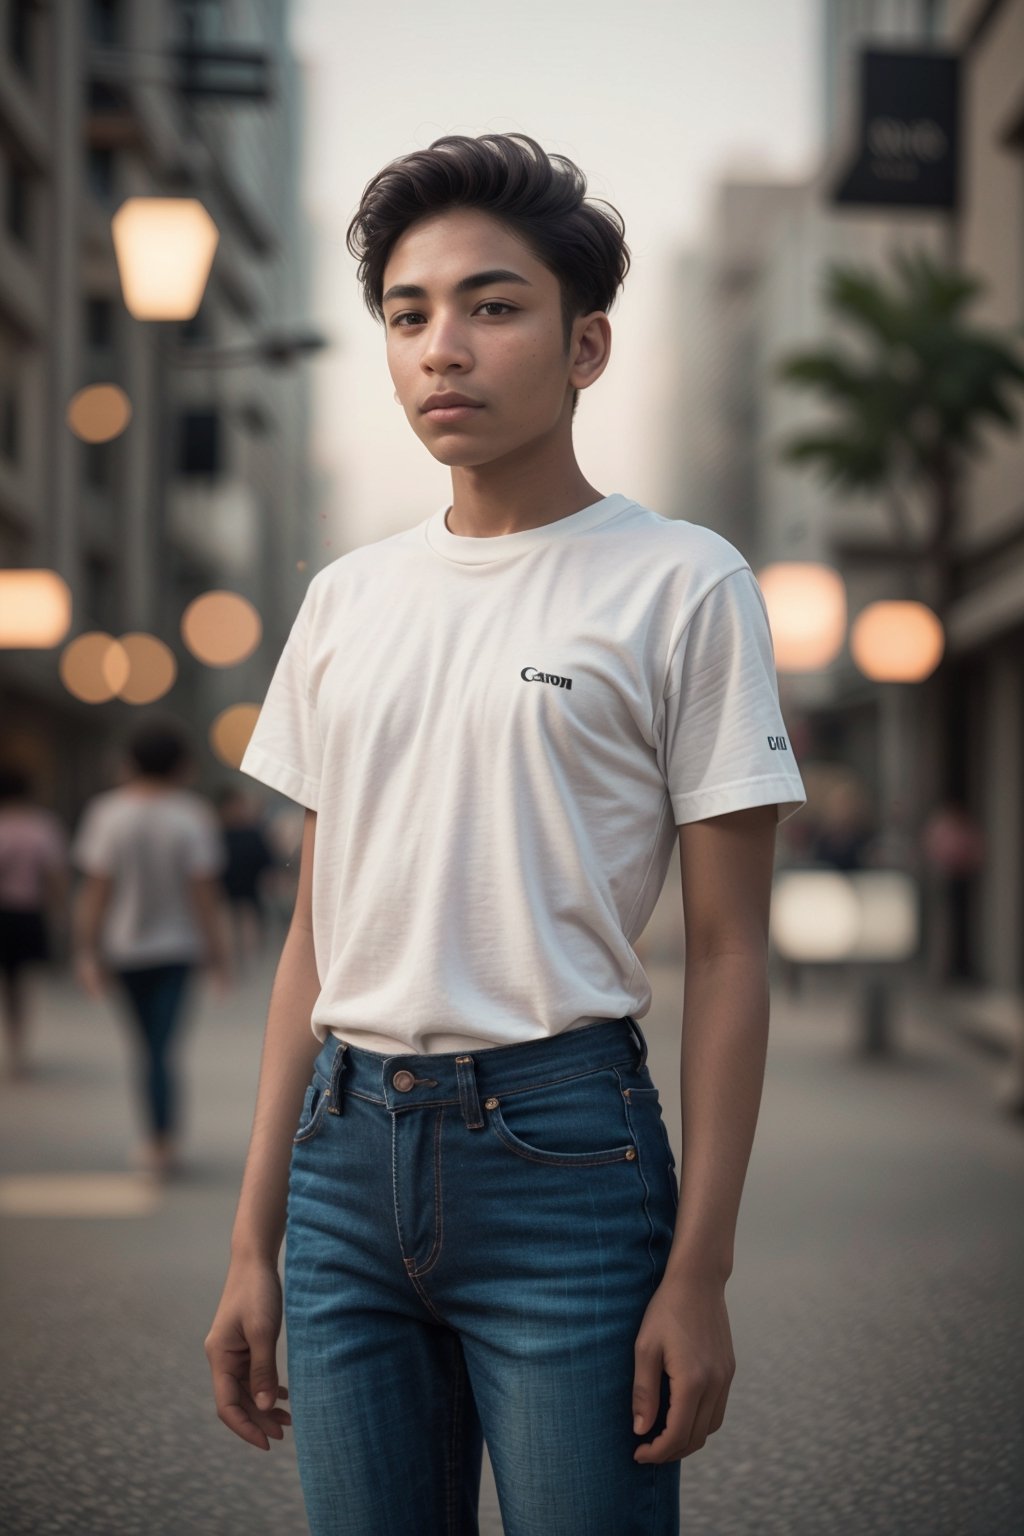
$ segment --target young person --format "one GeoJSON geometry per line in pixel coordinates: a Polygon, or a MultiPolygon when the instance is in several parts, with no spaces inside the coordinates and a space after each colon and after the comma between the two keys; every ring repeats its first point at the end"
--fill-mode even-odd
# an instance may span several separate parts
{"type": "Polygon", "coordinates": [[[254,1122],[223,1295],[206,1342],[219,1418],[242,1438],[266,1450],[291,1422],[313,1536],[450,1536],[476,1532],[482,1445],[486,1438],[507,1536],[658,1536],[679,1531],[680,1462],[721,1426],[734,1363],[724,1291],[762,1084],[768,1022],[767,929],[776,824],[806,798],[781,719],[767,611],[747,560],[722,536],[592,486],[575,460],[571,425],[580,392],[597,383],[610,359],[609,310],[630,263],[620,218],[587,201],[582,172],[526,135],[449,136],[389,164],[368,183],[348,233],[367,307],[385,326],[388,368],[408,424],[433,457],[451,468],[452,500],[408,530],[347,553],[314,576],[279,661],[241,767],[307,808],[298,895],[271,996],[254,1122]],[[681,1059],[683,1147],[681,1192],[641,1029],[652,991],[633,947],[656,902],[678,836],[688,948],[681,1059]],[[275,1348],[284,1311],[289,1387],[279,1385],[275,1348]],[[286,1235],[283,1298],[276,1265],[286,1235]]]}
{"type": "Polygon", "coordinates": [[[179,1149],[182,1116],[175,1058],[192,978],[199,967],[207,964],[215,987],[223,994],[229,984],[229,946],[220,881],[225,859],[221,830],[210,804],[187,787],[196,766],[191,746],[176,724],[155,719],[138,726],[127,743],[128,775],[124,783],[93,798],[85,809],[71,849],[74,863],[83,875],[72,909],[75,979],[88,994],[100,999],[114,980],[134,1038],[138,1107],[147,1135],[139,1158],[146,1170],[161,1181],[181,1172],[179,1149]]]}

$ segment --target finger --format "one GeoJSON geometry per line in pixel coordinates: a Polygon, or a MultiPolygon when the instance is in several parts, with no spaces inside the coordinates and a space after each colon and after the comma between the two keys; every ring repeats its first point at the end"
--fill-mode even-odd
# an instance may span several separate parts
{"type": "Polygon", "coordinates": [[[634,1380],[632,1394],[633,1433],[640,1434],[647,1432],[657,1417],[660,1404],[660,1396],[663,1371],[663,1358],[660,1350],[646,1350],[636,1346],[634,1353],[635,1359],[634,1380]]]}
{"type": "Polygon", "coordinates": [[[253,1329],[249,1339],[251,1361],[248,1373],[248,1385],[259,1409],[270,1409],[277,1400],[279,1386],[276,1367],[276,1337],[266,1330],[259,1332],[253,1329]]]}
{"type": "Polygon", "coordinates": [[[253,1423],[273,1438],[283,1439],[282,1415],[290,1422],[290,1417],[285,1410],[276,1408],[263,1409],[259,1407],[246,1385],[242,1383],[240,1389],[241,1402],[253,1423]]]}
{"type": "Polygon", "coordinates": [[[242,1389],[237,1377],[222,1369],[213,1371],[214,1395],[218,1416],[224,1424],[242,1439],[265,1450],[269,1450],[269,1440],[266,1434],[253,1420],[242,1401],[242,1389]]]}
{"type": "Polygon", "coordinates": [[[704,1447],[709,1433],[710,1420],[717,1401],[717,1393],[709,1390],[702,1398],[699,1405],[682,1454],[683,1459],[704,1447]]]}
{"type": "Polygon", "coordinates": [[[655,1439],[636,1448],[633,1459],[638,1462],[663,1462],[680,1458],[685,1450],[700,1400],[700,1393],[678,1376],[669,1375],[669,1405],[664,1429],[655,1439]]]}

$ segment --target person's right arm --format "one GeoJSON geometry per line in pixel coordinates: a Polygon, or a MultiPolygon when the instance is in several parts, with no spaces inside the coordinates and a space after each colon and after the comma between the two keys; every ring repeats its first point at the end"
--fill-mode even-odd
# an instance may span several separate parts
{"type": "Polygon", "coordinates": [[[269,1451],[269,1437],[280,1439],[291,1416],[273,1404],[288,1393],[277,1381],[276,1346],[283,1316],[278,1257],[285,1230],[287,1194],[292,1142],[319,1045],[309,1021],[321,987],[315,961],[312,924],[312,882],[316,813],[305,811],[299,878],[292,918],[275,975],[268,1012],[251,1136],[231,1239],[229,1270],[219,1306],[204,1345],[211,1368],[218,1417],[243,1440],[269,1451]],[[255,1394],[271,1393],[266,1410],[256,1406],[255,1394]]]}

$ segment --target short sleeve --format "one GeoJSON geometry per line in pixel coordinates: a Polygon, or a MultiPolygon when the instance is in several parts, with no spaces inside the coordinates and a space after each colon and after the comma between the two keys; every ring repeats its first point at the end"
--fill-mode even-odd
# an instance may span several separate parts
{"type": "Polygon", "coordinates": [[[658,759],[669,793],[677,825],[763,804],[776,804],[778,822],[794,814],[807,799],[781,712],[770,625],[763,596],[750,566],[744,566],[719,579],[699,602],[670,655],[663,691],[663,728],[658,741],[658,759]]]}
{"type": "Polygon", "coordinates": [[[184,856],[185,868],[190,876],[207,877],[222,874],[227,864],[226,843],[220,823],[213,811],[204,801],[200,800],[193,807],[195,814],[188,820],[184,842],[184,856]]]}
{"type": "Polygon", "coordinates": [[[101,800],[97,799],[89,803],[84,810],[73,840],[71,852],[72,862],[78,870],[87,875],[105,876],[114,873],[115,853],[112,823],[101,800]]]}
{"type": "Polygon", "coordinates": [[[314,587],[309,587],[274,671],[253,732],[240,763],[240,770],[311,810],[318,808],[322,762],[322,752],[315,699],[311,695],[309,673],[309,643],[314,605],[314,587]]]}

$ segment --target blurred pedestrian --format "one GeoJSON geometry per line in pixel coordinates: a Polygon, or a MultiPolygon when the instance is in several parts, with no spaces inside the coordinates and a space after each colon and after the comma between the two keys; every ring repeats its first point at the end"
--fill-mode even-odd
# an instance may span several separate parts
{"type": "Polygon", "coordinates": [[[142,1155],[145,1166],[159,1177],[176,1171],[181,1108],[172,1057],[191,977],[205,963],[218,990],[227,990],[229,970],[228,943],[221,880],[225,859],[223,840],[212,806],[186,786],[195,771],[189,743],[174,725],[145,724],[128,742],[129,775],[123,784],[94,798],[87,806],[72,846],[73,863],[85,874],[73,906],[74,973],[81,986],[94,998],[105,995],[110,977],[116,978],[137,1043],[138,1092],[147,1138],[142,1155]]]}
{"type": "Polygon", "coordinates": [[[841,871],[851,871],[863,868],[870,862],[877,831],[869,796],[859,779],[849,778],[838,781],[828,789],[822,799],[818,821],[810,845],[811,856],[819,862],[841,871]]]}
{"type": "Polygon", "coordinates": [[[234,785],[223,785],[216,798],[224,840],[227,860],[222,877],[230,915],[236,965],[240,968],[261,951],[266,941],[267,913],[264,890],[265,877],[275,864],[274,854],[260,823],[258,811],[248,793],[234,785]]]}
{"type": "Polygon", "coordinates": [[[27,1044],[29,1005],[26,971],[51,959],[50,919],[61,920],[69,886],[67,836],[57,814],[34,803],[29,775],[16,766],[0,767],[0,1005],[6,1045],[6,1075],[13,1080],[28,1076],[27,1044]]]}

